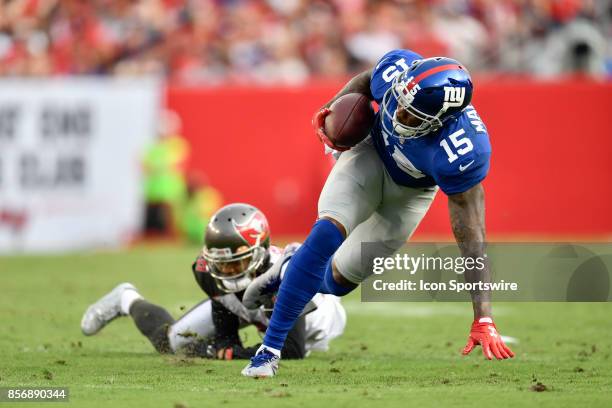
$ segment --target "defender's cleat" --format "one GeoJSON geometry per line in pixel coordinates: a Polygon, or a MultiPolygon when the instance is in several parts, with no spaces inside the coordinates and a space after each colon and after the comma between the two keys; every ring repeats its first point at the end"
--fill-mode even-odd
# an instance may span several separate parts
{"type": "Polygon", "coordinates": [[[273,377],[278,369],[280,357],[264,348],[253,357],[252,357],[249,364],[241,371],[243,376],[258,378],[273,377]]]}
{"type": "Polygon", "coordinates": [[[122,283],[117,286],[111,291],[96,302],[88,307],[81,320],[81,327],[83,334],[90,336],[97,333],[110,322],[116,318],[122,315],[121,308],[121,304],[122,294],[127,290],[132,290],[137,292],[136,288],[131,283],[122,283]]]}

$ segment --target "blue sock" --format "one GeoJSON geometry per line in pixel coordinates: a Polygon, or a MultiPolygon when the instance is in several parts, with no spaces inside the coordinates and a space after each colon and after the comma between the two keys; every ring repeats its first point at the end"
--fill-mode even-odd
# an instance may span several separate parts
{"type": "Polygon", "coordinates": [[[305,306],[319,290],[323,280],[328,262],[342,243],[344,238],[339,230],[331,221],[324,219],[316,222],[305,242],[293,256],[290,261],[281,284],[270,322],[264,338],[263,344],[274,349],[281,350],[289,332],[305,306]]]}
{"type": "Polygon", "coordinates": [[[343,296],[349,293],[357,287],[357,285],[351,285],[351,287],[342,286],[335,281],[333,277],[332,262],[333,257],[327,262],[326,270],[323,282],[319,290],[320,293],[331,294],[337,296],[343,296]]]}

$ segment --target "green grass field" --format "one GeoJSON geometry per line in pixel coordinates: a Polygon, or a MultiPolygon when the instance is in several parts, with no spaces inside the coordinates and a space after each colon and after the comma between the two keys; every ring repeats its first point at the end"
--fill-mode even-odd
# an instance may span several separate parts
{"type": "MultiPolygon", "coordinates": [[[[88,338],[80,333],[79,322],[85,307],[119,282],[130,281],[136,285],[147,299],[166,307],[177,317],[203,296],[191,276],[190,265],[197,250],[172,247],[144,247],[128,251],[57,256],[0,258],[0,387],[19,386],[67,386],[70,390],[70,405],[81,407],[200,407],[222,406],[263,407],[287,406],[304,407],[413,406],[417,407],[462,406],[513,407],[612,406],[612,304],[510,303],[496,305],[494,311],[499,329],[504,334],[520,338],[520,343],[512,346],[518,356],[512,361],[485,361],[480,353],[463,358],[459,353],[467,337],[471,316],[471,305],[456,303],[360,303],[358,293],[345,298],[348,321],[345,335],[333,343],[329,353],[317,353],[302,361],[283,361],[278,377],[265,380],[253,380],[239,376],[244,361],[213,361],[158,355],[145,338],[140,335],[129,318],[118,319],[96,336],[88,338]]],[[[247,343],[257,343],[256,331],[246,330],[247,343]]],[[[0,408],[12,405],[0,402],[0,408]]]]}

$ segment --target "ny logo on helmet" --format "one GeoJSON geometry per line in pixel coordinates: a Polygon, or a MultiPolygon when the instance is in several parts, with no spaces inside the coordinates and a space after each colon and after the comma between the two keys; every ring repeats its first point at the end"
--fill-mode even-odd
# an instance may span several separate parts
{"type": "Polygon", "coordinates": [[[444,87],[444,91],[445,93],[444,97],[445,107],[457,107],[462,106],[465,96],[465,87],[444,87]]]}

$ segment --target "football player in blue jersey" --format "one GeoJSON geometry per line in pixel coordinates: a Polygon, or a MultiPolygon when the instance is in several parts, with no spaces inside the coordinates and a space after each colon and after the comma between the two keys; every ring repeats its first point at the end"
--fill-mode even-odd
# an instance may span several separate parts
{"type": "MultiPolygon", "coordinates": [[[[333,101],[348,93],[362,93],[378,103],[380,108],[370,135],[364,141],[341,153],[322,190],[318,205],[318,218],[305,242],[293,256],[282,279],[273,313],[262,345],[242,374],[253,377],[273,376],[277,370],[281,350],[288,332],[306,304],[317,292],[346,295],[373,272],[361,267],[361,242],[379,242],[377,256],[392,256],[412,234],[428,210],[439,188],[447,195],[451,226],[463,257],[477,258],[484,256],[485,234],[485,209],[484,190],[481,183],[488,173],[491,149],[486,128],[471,103],[473,86],[469,72],[456,60],[440,57],[426,59],[409,50],[394,50],[383,56],[375,67],[352,78],[313,118],[313,124],[320,139],[332,149],[341,150],[325,135],[324,122],[333,101]]],[[[513,352],[505,345],[493,322],[489,291],[471,291],[474,317],[464,354],[468,354],[476,345],[480,345],[486,358],[506,359],[514,356],[513,352]]],[[[464,278],[469,282],[490,282],[489,268],[467,270],[464,278]]]]}

